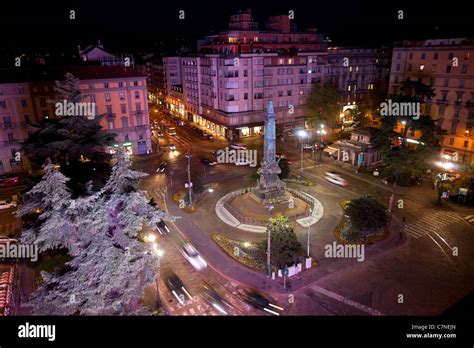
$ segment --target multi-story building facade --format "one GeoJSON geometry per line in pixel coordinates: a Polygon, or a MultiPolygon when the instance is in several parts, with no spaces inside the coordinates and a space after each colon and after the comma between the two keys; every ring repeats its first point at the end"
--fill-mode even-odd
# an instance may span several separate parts
{"type": "MultiPolygon", "coordinates": [[[[95,114],[103,116],[100,121],[104,131],[108,131],[116,134],[116,143],[108,150],[113,152],[120,145],[126,148],[129,153],[138,154],[152,151],[147,94],[146,76],[131,69],[117,66],[111,67],[89,66],[67,68],[48,72],[48,76],[58,80],[64,79],[64,74],[69,71],[80,80],[79,86],[84,96],[84,101],[95,103],[95,114]]],[[[0,117],[2,122],[0,129],[0,174],[28,169],[28,160],[20,155],[20,162],[15,155],[30,133],[36,130],[34,124],[42,119],[55,117],[55,105],[49,101],[60,98],[55,91],[53,81],[38,80],[30,74],[22,77],[23,82],[9,82],[8,74],[4,74],[0,84],[0,117]]],[[[13,81],[19,77],[12,78],[13,81]]]]}
{"type": "Polygon", "coordinates": [[[264,112],[269,101],[273,101],[278,127],[283,130],[304,126],[305,107],[306,99],[315,83],[339,83],[339,70],[331,65],[342,63],[342,59],[349,53],[352,67],[343,67],[353,75],[340,81],[340,86],[347,92],[346,86],[355,83],[359,90],[348,94],[355,100],[367,91],[373,84],[375,77],[375,57],[370,56],[374,51],[347,51],[340,57],[336,48],[330,56],[322,35],[313,29],[302,32],[296,31],[288,15],[270,17],[265,30],[259,30],[257,23],[253,21],[251,11],[247,10],[231,17],[228,30],[208,37],[199,46],[199,55],[192,57],[164,57],[168,95],[167,103],[172,113],[197,123],[220,136],[224,136],[230,139],[263,133],[264,112]]]}
{"type": "Polygon", "coordinates": [[[426,112],[430,113],[440,129],[445,130],[445,135],[441,137],[442,154],[449,156],[452,160],[465,163],[474,161],[472,154],[474,143],[474,42],[473,38],[456,38],[419,41],[407,41],[396,43],[393,50],[389,94],[398,94],[403,81],[407,79],[413,80],[420,79],[423,83],[433,87],[436,95],[425,103],[426,112]]]}

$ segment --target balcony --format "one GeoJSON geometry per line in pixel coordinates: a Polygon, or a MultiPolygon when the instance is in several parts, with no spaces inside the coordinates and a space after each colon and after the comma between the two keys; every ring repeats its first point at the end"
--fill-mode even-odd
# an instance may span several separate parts
{"type": "Polygon", "coordinates": [[[111,119],[115,119],[116,117],[116,113],[112,113],[106,112],[104,116],[106,117],[104,118],[111,119]]]}
{"type": "Polygon", "coordinates": [[[469,100],[471,101],[466,102],[465,107],[469,109],[474,109],[474,100],[469,100]]]}
{"type": "Polygon", "coordinates": [[[444,99],[437,99],[437,104],[442,105],[443,105],[447,106],[449,102],[448,100],[444,99]]]}
{"type": "Polygon", "coordinates": [[[15,128],[15,125],[11,123],[2,123],[1,126],[3,129],[11,129],[15,128]]]}

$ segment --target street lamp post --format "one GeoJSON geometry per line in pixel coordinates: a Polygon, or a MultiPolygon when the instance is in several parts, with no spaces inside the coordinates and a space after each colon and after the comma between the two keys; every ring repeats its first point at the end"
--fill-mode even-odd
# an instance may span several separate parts
{"type": "Polygon", "coordinates": [[[324,124],[321,124],[320,127],[321,128],[317,130],[317,133],[319,137],[319,161],[322,162],[322,137],[327,134],[326,130],[323,128],[325,127],[324,124]]]}
{"type": "Polygon", "coordinates": [[[306,131],[304,130],[299,130],[297,134],[300,139],[301,143],[301,172],[303,172],[303,144],[302,139],[305,139],[308,135],[306,131]]]}
{"type": "Polygon", "coordinates": [[[192,184],[191,179],[190,164],[191,154],[189,151],[186,155],[186,157],[188,160],[187,173],[188,171],[188,180],[189,198],[189,205],[192,206],[193,206],[192,195],[192,184]]]}
{"type": "Polygon", "coordinates": [[[274,207],[273,205],[269,205],[268,207],[267,205],[268,213],[268,226],[267,231],[268,229],[267,246],[267,276],[269,277],[271,274],[271,234],[270,229],[271,231],[270,225],[271,211],[274,207]]]}
{"type": "MultiPolygon", "coordinates": [[[[307,242],[307,258],[311,257],[310,256],[310,234],[311,224],[309,223],[309,219],[308,220],[308,225],[307,242]]],[[[307,217],[310,218],[312,213],[312,209],[310,207],[309,212],[309,216],[307,217]]]]}

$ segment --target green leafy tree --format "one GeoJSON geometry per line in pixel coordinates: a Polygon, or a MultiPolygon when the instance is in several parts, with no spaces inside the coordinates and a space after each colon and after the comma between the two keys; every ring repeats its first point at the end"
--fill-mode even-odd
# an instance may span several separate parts
{"type": "Polygon", "coordinates": [[[386,225],[388,221],[388,215],[384,206],[373,197],[369,195],[364,196],[350,201],[346,207],[345,212],[349,217],[352,227],[358,231],[366,231],[380,228],[386,225]]]}
{"type": "MultiPolygon", "coordinates": [[[[75,115],[71,116],[57,116],[53,118],[43,119],[37,126],[37,130],[29,136],[23,146],[23,150],[31,162],[34,169],[40,169],[48,158],[55,164],[59,165],[60,171],[70,179],[68,185],[76,196],[87,193],[87,183],[92,182],[97,190],[104,185],[110,173],[111,167],[111,155],[106,152],[106,147],[114,143],[114,134],[103,131],[99,122],[100,116],[90,119],[83,115],[75,115]]],[[[79,103],[84,102],[84,97],[79,88],[79,80],[71,74],[67,73],[63,82],[56,81],[56,91],[59,97],[54,103],[66,101],[72,103],[79,103]]]]}
{"type": "MultiPolygon", "coordinates": [[[[303,252],[303,248],[297,239],[292,227],[288,223],[288,219],[283,216],[278,217],[270,219],[271,247],[271,265],[280,269],[297,261],[303,252]]],[[[267,243],[266,239],[257,245],[263,260],[266,259],[267,243]]]]}
{"type": "MultiPolygon", "coordinates": [[[[396,182],[401,179],[400,183],[412,184],[411,179],[414,176],[420,176],[425,172],[429,162],[432,161],[432,156],[439,151],[439,143],[435,136],[437,131],[435,123],[429,114],[420,114],[419,120],[411,117],[401,117],[387,116],[383,117],[380,130],[374,142],[380,147],[385,162],[391,172],[390,180],[396,182]],[[422,134],[418,140],[420,144],[415,144],[407,142],[409,133],[422,134]],[[397,122],[404,122],[405,124],[400,133],[395,131],[397,122]]],[[[421,104],[420,111],[425,110],[422,106],[427,99],[434,96],[434,92],[432,88],[424,84],[420,80],[412,81],[407,80],[403,82],[399,95],[392,96],[392,102],[415,102],[421,104]]]]}
{"type": "Polygon", "coordinates": [[[325,85],[323,86],[315,84],[307,100],[305,112],[307,122],[314,127],[318,127],[322,123],[329,127],[333,127],[336,123],[342,106],[342,98],[335,87],[331,85],[325,85]]]}

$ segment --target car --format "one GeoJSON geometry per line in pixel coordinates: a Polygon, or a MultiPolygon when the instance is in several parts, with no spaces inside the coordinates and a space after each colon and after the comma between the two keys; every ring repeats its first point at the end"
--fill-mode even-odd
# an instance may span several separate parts
{"type": "Polygon", "coordinates": [[[212,134],[207,134],[207,138],[210,140],[213,140],[214,138],[212,134]]]}
{"type": "Polygon", "coordinates": [[[189,300],[193,300],[191,295],[186,289],[183,283],[179,277],[174,273],[171,273],[166,279],[166,284],[168,288],[173,295],[178,301],[178,302],[183,305],[186,301],[187,303],[186,298],[189,298],[189,300]]]}
{"type": "Polygon", "coordinates": [[[246,147],[242,144],[236,143],[238,144],[232,144],[231,143],[230,148],[237,150],[246,150],[246,147]]]}
{"type": "Polygon", "coordinates": [[[161,221],[157,223],[157,227],[160,234],[162,235],[166,235],[170,233],[170,229],[169,228],[163,220],[161,220],[161,221]]]}
{"type": "Polygon", "coordinates": [[[163,161],[162,161],[159,166],[157,170],[156,169],[156,173],[162,173],[166,170],[167,166],[167,162],[163,161]]]}
{"type": "Polygon", "coordinates": [[[184,243],[180,249],[180,250],[183,255],[194,268],[199,271],[204,269],[208,266],[207,265],[206,261],[201,257],[199,253],[194,246],[189,243],[184,243]]]}
{"type": "Polygon", "coordinates": [[[207,284],[203,286],[203,298],[204,300],[207,304],[215,309],[219,312],[224,315],[228,315],[229,314],[229,310],[233,308],[231,304],[228,302],[210,286],[207,284]]]}
{"type": "Polygon", "coordinates": [[[201,158],[201,162],[204,164],[211,166],[215,166],[217,163],[217,162],[207,158],[201,158]]]}
{"type": "Polygon", "coordinates": [[[239,158],[233,163],[237,166],[245,166],[251,164],[251,162],[247,159],[239,158]]]}
{"type": "Polygon", "coordinates": [[[8,209],[12,208],[17,207],[17,203],[14,201],[12,201],[0,200],[0,209],[8,209]]]}
{"type": "Polygon", "coordinates": [[[185,126],[186,124],[186,122],[181,120],[180,122],[179,120],[179,125],[181,126],[185,126]]]}
{"type": "Polygon", "coordinates": [[[325,173],[325,179],[330,182],[343,187],[347,186],[348,184],[347,180],[343,179],[341,175],[339,173],[331,171],[329,171],[325,173]]]}
{"type": "Polygon", "coordinates": [[[270,300],[265,297],[261,294],[256,291],[252,291],[246,292],[242,296],[245,302],[246,302],[250,305],[255,308],[269,313],[275,315],[280,315],[280,312],[283,311],[283,308],[271,303],[270,300]]]}
{"type": "Polygon", "coordinates": [[[173,144],[169,144],[169,146],[168,146],[170,151],[175,151],[176,150],[176,146],[173,144]]]}
{"type": "Polygon", "coordinates": [[[313,149],[314,146],[310,144],[303,144],[303,149],[308,150],[306,149],[311,149],[309,150],[313,149]]]}
{"type": "Polygon", "coordinates": [[[461,178],[461,175],[458,173],[450,173],[446,175],[446,180],[451,181],[449,182],[453,182],[461,178]]]}
{"type": "Polygon", "coordinates": [[[167,130],[168,135],[173,136],[177,134],[176,132],[176,128],[172,127],[169,127],[167,130]]]}
{"type": "Polygon", "coordinates": [[[20,184],[20,179],[17,177],[4,177],[0,179],[0,188],[5,188],[15,186],[20,184]]]}
{"type": "Polygon", "coordinates": [[[9,237],[4,236],[0,236],[0,243],[5,244],[17,243],[18,241],[17,239],[7,238],[9,237]]]}
{"type": "Polygon", "coordinates": [[[159,137],[163,137],[164,135],[164,133],[160,130],[161,131],[157,131],[157,136],[159,137]]]}

